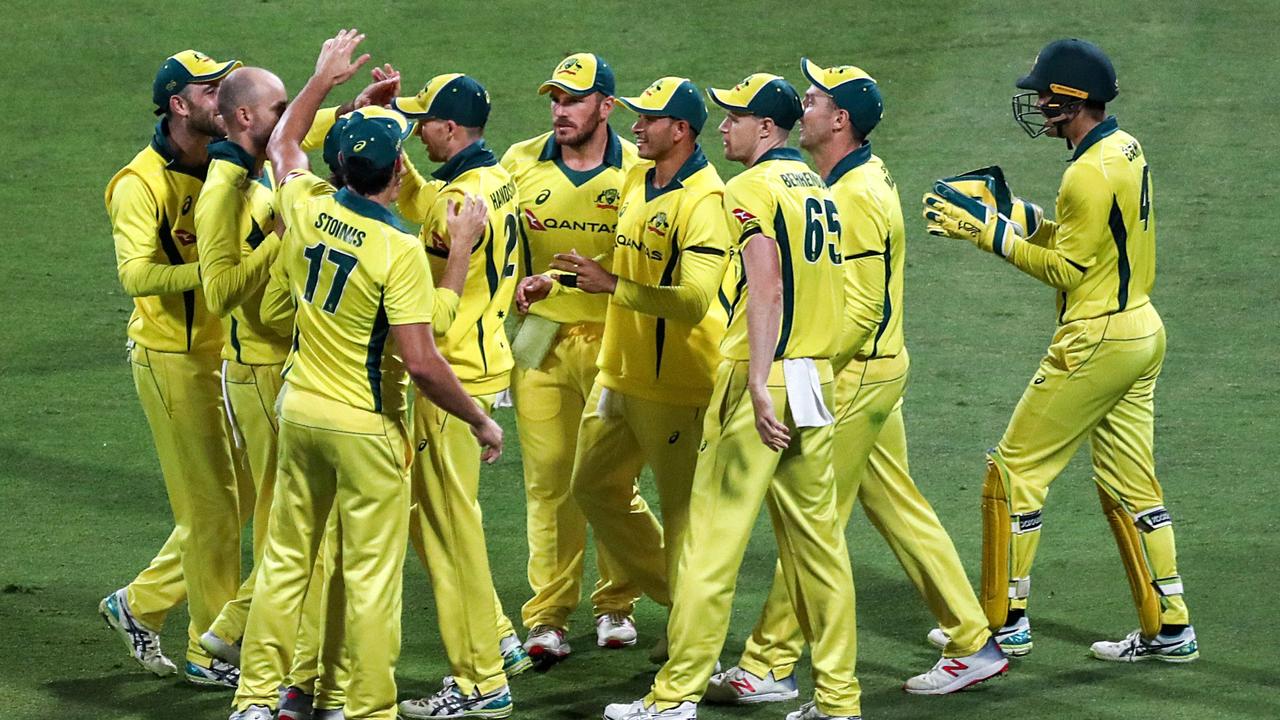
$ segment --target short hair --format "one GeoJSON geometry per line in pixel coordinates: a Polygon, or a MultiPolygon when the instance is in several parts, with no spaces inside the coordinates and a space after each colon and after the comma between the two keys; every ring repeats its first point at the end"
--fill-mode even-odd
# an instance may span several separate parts
{"type": "Polygon", "coordinates": [[[346,185],[359,194],[365,196],[375,195],[385,190],[390,184],[395,174],[395,165],[384,167],[376,167],[364,159],[358,158],[343,158],[342,173],[346,185]]]}

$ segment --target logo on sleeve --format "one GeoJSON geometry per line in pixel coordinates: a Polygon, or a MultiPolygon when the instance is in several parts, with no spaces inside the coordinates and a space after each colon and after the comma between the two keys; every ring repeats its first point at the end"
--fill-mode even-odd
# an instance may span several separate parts
{"type": "Polygon", "coordinates": [[[445,242],[445,238],[438,232],[433,230],[431,234],[431,239],[433,248],[443,251],[448,251],[448,246],[445,242]]]}
{"type": "Polygon", "coordinates": [[[732,214],[739,223],[745,226],[750,222],[754,221],[758,222],[757,218],[752,214],[746,210],[741,208],[736,208],[732,210],[732,214]]]}

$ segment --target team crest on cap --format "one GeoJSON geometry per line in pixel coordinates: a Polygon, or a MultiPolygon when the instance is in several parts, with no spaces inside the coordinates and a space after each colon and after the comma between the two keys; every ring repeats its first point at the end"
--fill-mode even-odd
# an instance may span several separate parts
{"type": "Polygon", "coordinates": [[[647,221],[647,229],[651,232],[660,236],[665,237],[669,226],[668,218],[666,212],[659,212],[647,221]]]}
{"type": "Polygon", "coordinates": [[[584,69],[583,65],[574,57],[570,57],[565,60],[556,71],[555,75],[576,75],[579,71],[584,69]]]}
{"type": "Polygon", "coordinates": [[[597,197],[595,202],[597,209],[617,210],[617,203],[620,198],[620,194],[618,190],[613,188],[609,188],[601,192],[597,197]]]}

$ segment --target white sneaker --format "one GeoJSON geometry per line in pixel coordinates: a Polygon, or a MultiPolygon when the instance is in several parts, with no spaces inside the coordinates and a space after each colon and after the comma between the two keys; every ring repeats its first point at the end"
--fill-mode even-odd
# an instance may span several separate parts
{"type": "Polygon", "coordinates": [[[703,699],[714,704],[736,705],[786,701],[798,697],[798,690],[794,674],[782,680],[775,679],[772,671],[763,677],[757,676],[737,665],[726,671],[717,673],[711,677],[703,699]]]}
{"type": "Polygon", "coordinates": [[[476,689],[469,695],[463,695],[456,684],[448,684],[435,694],[425,698],[408,700],[400,702],[398,707],[400,715],[411,720],[428,720],[462,718],[483,718],[493,720],[510,717],[513,707],[509,687],[505,685],[489,693],[482,694],[476,689]]]}
{"type": "Polygon", "coordinates": [[[314,720],[315,712],[313,708],[314,696],[305,692],[297,686],[290,686],[281,693],[278,710],[278,720],[314,720]]]}
{"type": "Polygon", "coordinates": [[[538,625],[532,629],[523,645],[524,649],[535,664],[542,666],[547,666],[565,658],[571,653],[571,647],[565,639],[565,633],[563,629],[548,625],[538,625]]]}
{"type": "Polygon", "coordinates": [[[238,668],[240,664],[240,658],[241,648],[240,643],[227,643],[211,631],[206,631],[199,639],[200,646],[214,657],[232,665],[238,668]]]}
{"type": "Polygon", "coordinates": [[[815,702],[811,701],[801,706],[799,709],[790,713],[786,716],[786,720],[861,720],[861,716],[831,716],[823,713],[817,709],[815,702]]]}
{"type": "Polygon", "coordinates": [[[226,689],[237,689],[240,677],[240,672],[238,668],[217,658],[212,658],[209,666],[202,666],[188,660],[185,664],[184,677],[187,682],[197,686],[204,687],[226,689]]]}
{"type": "Polygon", "coordinates": [[[617,612],[602,614],[596,618],[597,646],[606,648],[615,649],[636,645],[637,640],[637,631],[633,618],[629,615],[617,612]]]}
{"type": "Polygon", "coordinates": [[[273,720],[274,713],[267,706],[261,705],[252,705],[242,711],[237,712],[233,711],[228,720],[273,720]]]}
{"type": "Polygon", "coordinates": [[[508,678],[512,678],[532,668],[533,662],[529,655],[525,650],[517,635],[511,634],[501,639],[499,647],[503,662],[503,670],[508,678]]]}
{"type": "Polygon", "coordinates": [[[993,632],[993,636],[1007,657],[1022,657],[1028,655],[1033,647],[1030,623],[1028,617],[1024,615],[1011,625],[1007,625],[993,632]]]}
{"type": "Polygon", "coordinates": [[[629,703],[620,703],[607,705],[602,715],[605,720],[697,720],[696,704],[692,702],[685,702],[665,710],[658,710],[656,705],[646,705],[642,699],[629,703]]]}
{"type": "Polygon", "coordinates": [[[1199,657],[1198,644],[1193,627],[1189,626],[1176,635],[1157,634],[1154,638],[1149,639],[1143,638],[1140,630],[1136,630],[1118,642],[1104,641],[1095,642],[1091,647],[1092,654],[1096,659],[1118,662],[1135,662],[1154,659],[1174,663],[1184,663],[1193,661],[1199,657]]]}
{"type": "Polygon", "coordinates": [[[147,670],[160,677],[176,674],[178,669],[162,652],[158,633],[142,625],[132,614],[128,607],[126,590],[122,588],[102,599],[98,608],[100,614],[111,629],[115,630],[122,639],[134,659],[147,670]]]}
{"type": "Polygon", "coordinates": [[[950,640],[949,636],[941,627],[935,627],[928,632],[926,638],[928,643],[932,645],[939,650],[943,650],[949,644],[950,640]]]}
{"type": "Polygon", "coordinates": [[[941,658],[930,671],[910,678],[904,684],[904,689],[907,693],[922,695],[944,695],[961,690],[1006,672],[1009,662],[993,637],[978,652],[968,656],[953,658],[941,658]]]}

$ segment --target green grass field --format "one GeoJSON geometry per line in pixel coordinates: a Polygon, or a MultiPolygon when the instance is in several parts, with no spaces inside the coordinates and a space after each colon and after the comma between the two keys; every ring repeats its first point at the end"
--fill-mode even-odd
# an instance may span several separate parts
{"type": "MultiPolygon", "coordinates": [[[[867,718],[1280,718],[1273,610],[1277,591],[1275,495],[1277,250],[1271,236],[1278,180],[1273,101],[1280,86],[1271,46],[1280,6],[1273,2],[1016,2],[747,4],[669,2],[556,5],[499,0],[483,3],[311,4],[271,1],[201,5],[69,2],[9,6],[3,33],[4,165],[0,175],[5,280],[0,287],[0,654],[0,718],[225,718],[230,695],[198,691],[142,673],[96,616],[95,603],[143,568],[172,526],[159,471],[122,349],[130,302],[118,286],[102,191],[106,182],[151,136],[150,82],[163,57],[188,47],[274,69],[295,93],[309,74],[320,42],[341,27],[359,26],[375,62],[393,62],[413,87],[439,72],[466,71],[486,83],[495,103],[487,137],[496,150],[549,128],[546,101],[534,91],[563,55],[584,49],[600,52],[616,67],[620,92],[634,94],[660,75],[678,74],[721,87],[764,69],[799,81],[799,56],[866,67],[882,83],[888,114],[872,140],[898,181],[908,222],[907,326],[914,371],[906,412],[915,474],[977,579],[982,451],[995,442],[1054,328],[1053,292],[969,246],[924,235],[917,202],[931,179],[990,163],[1002,164],[1018,192],[1050,207],[1068,153],[1057,140],[1029,141],[1009,117],[1011,86],[1046,41],[1071,34],[1089,38],[1111,52],[1120,75],[1119,119],[1144,145],[1155,179],[1160,259],[1155,301],[1168,326],[1169,348],[1158,400],[1158,465],[1178,532],[1180,563],[1204,657],[1190,666],[1112,666],[1085,657],[1090,641],[1126,634],[1136,623],[1120,565],[1082,457],[1059,479],[1047,508],[1033,604],[1036,650],[1004,679],[950,698],[916,698],[900,692],[901,680],[930,666],[937,655],[922,640],[932,621],[882,541],[859,514],[849,530],[859,601],[859,672],[867,718]]],[[[654,671],[643,649],[606,653],[593,648],[589,609],[581,610],[570,633],[578,653],[548,674],[521,676],[513,684],[519,718],[596,718],[604,703],[639,698],[654,671]]],[[[483,479],[483,498],[497,588],[513,617],[528,594],[519,448],[512,428],[508,453],[483,479]]],[[[406,578],[401,694],[432,690],[446,671],[426,576],[411,552],[406,578]]],[[[771,533],[763,520],[749,549],[723,659],[731,665],[758,611],[775,556],[771,533]]],[[[704,708],[704,718],[779,718],[795,705],[742,711],[704,708]]],[[[644,647],[664,620],[659,608],[646,600],[637,611],[644,647]]],[[[173,612],[165,631],[167,652],[180,658],[185,614],[173,612]]],[[[738,171],[723,161],[712,114],[705,145],[725,178],[738,171]]],[[[619,107],[613,126],[625,132],[629,114],[619,107]]]]}

